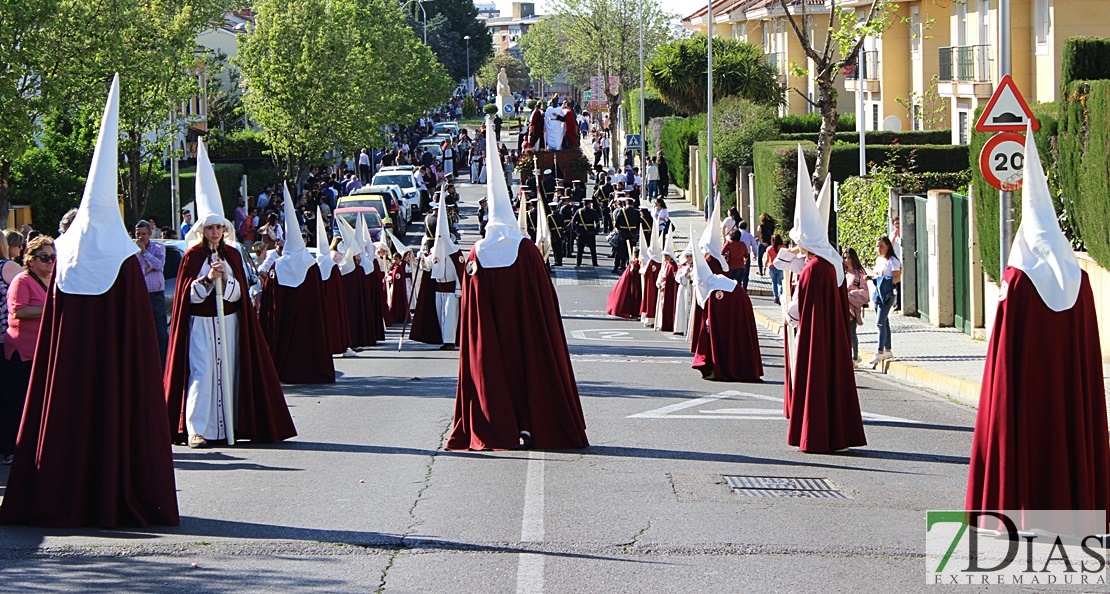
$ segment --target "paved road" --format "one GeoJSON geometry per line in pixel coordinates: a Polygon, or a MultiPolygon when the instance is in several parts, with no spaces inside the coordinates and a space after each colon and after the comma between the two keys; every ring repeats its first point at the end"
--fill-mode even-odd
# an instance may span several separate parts
{"type": "MultiPolygon", "coordinates": [[[[287,396],[300,436],[281,445],[174,451],[182,522],[173,529],[101,531],[48,531],[24,528],[0,528],[0,588],[4,590],[89,590],[400,592],[609,592],[872,591],[919,590],[924,582],[924,511],[962,506],[974,412],[937,396],[903,388],[870,376],[859,378],[869,446],[837,455],[805,455],[786,445],[786,422],[781,419],[782,355],[780,338],[762,333],[766,380],[759,385],[704,382],[691,367],[686,341],[603,316],[604,301],[614,277],[602,268],[559,269],[556,282],[591,441],[588,451],[464,453],[442,451],[452,417],[458,354],[410,342],[398,353],[395,330],[382,345],[336,361],[339,379],[333,386],[287,388],[287,396]],[[773,498],[738,494],[728,486],[725,476],[826,478],[843,498],[773,498]]],[[[463,188],[465,244],[475,238],[473,208],[482,188],[463,188]]]]}

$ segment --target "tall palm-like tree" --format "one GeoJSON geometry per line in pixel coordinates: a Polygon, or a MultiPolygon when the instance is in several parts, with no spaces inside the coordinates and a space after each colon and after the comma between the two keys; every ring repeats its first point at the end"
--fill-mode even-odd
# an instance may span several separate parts
{"type": "MultiPolygon", "coordinates": [[[[661,45],[645,68],[647,83],[658,91],[664,102],[673,106],[676,111],[688,115],[705,112],[707,108],[707,39],[703,34],[675,41],[661,45]]],[[[777,68],[766,63],[762,49],[746,41],[714,38],[714,99],[731,96],[737,96],[760,104],[777,105],[783,100],[785,90],[779,80],[777,68]]]]}

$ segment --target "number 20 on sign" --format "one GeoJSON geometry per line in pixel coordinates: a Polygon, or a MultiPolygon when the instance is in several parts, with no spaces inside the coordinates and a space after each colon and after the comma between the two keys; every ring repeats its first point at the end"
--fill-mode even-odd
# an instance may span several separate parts
{"type": "Polygon", "coordinates": [[[1023,135],[1013,132],[1003,132],[995,135],[984,145],[979,158],[980,169],[986,181],[996,188],[1003,191],[1015,191],[1021,188],[1024,168],[1024,151],[1025,139],[1023,135]]]}

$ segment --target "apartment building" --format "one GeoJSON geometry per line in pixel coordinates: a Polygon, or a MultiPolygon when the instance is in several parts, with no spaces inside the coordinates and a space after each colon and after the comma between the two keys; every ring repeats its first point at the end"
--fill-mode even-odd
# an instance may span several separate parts
{"type": "Polygon", "coordinates": [[[496,53],[510,55],[518,59],[522,59],[522,53],[518,41],[527,32],[530,27],[541,20],[544,16],[535,14],[535,4],[531,2],[512,2],[512,15],[492,17],[485,20],[486,27],[490,30],[493,44],[496,53]]]}

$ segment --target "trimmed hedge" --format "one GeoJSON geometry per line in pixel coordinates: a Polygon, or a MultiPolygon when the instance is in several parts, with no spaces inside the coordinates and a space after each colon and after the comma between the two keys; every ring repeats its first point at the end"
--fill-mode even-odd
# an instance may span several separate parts
{"type": "Polygon", "coordinates": [[[205,136],[205,143],[211,159],[250,158],[265,157],[269,148],[265,142],[265,136],[262,132],[250,130],[237,130],[229,132],[224,132],[219,129],[215,129],[205,136]]]}
{"type": "Polygon", "coordinates": [[[1069,89],[1073,81],[1088,81],[1110,79],[1110,38],[1086,37],[1073,37],[1066,40],[1063,52],[1061,71],[1061,83],[1064,89],[1069,89]]]}
{"type": "Polygon", "coordinates": [[[1066,222],[1072,214],[1083,244],[1090,255],[1104,268],[1110,268],[1110,80],[1075,81],[1069,87],[1058,132],[1057,144],[1059,151],[1056,175],[1063,198],[1056,206],[1066,222]]]}
{"type": "MultiPolygon", "coordinates": [[[[937,130],[933,131],[870,131],[865,133],[865,139],[868,144],[887,145],[895,144],[918,145],[942,145],[949,144],[951,140],[951,130],[937,130]]],[[[782,140],[818,142],[819,132],[800,133],[782,134],[782,140]]],[[[858,144],[858,131],[838,132],[835,136],[835,142],[839,143],[858,144]]]]}
{"type": "MultiPolygon", "coordinates": [[[[797,162],[796,153],[798,142],[790,141],[756,142],[754,161],[758,212],[767,212],[777,219],[783,231],[788,231],[793,223],[797,162]]],[[[926,179],[927,172],[956,173],[966,171],[968,160],[968,147],[955,145],[868,145],[866,151],[867,162],[892,169],[909,177],[926,179]]],[[[858,174],[859,145],[838,145],[833,147],[830,163],[830,171],[833,182],[841,182],[858,174]]],[[[807,163],[812,172],[817,158],[816,145],[811,142],[801,142],[807,163]]],[[[944,175],[937,179],[947,181],[944,175]]]]}
{"type": "MultiPolygon", "coordinates": [[[[803,115],[787,115],[779,119],[780,132],[784,134],[803,133],[819,133],[822,121],[820,113],[811,113],[803,115]]],[[[843,131],[845,132],[855,130],[855,115],[850,113],[840,114],[837,126],[837,132],[843,131]]]]}
{"type": "Polygon", "coordinates": [[[668,171],[671,185],[683,188],[688,187],[689,155],[689,147],[698,144],[698,133],[706,127],[706,117],[704,113],[686,118],[674,117],[665,118],[661,134],[661,148],[669,166],[668,171]]]}
{"type": "Polygon", "coordinates": [[[872,267],[876,255],[874,247],[877,239],[887,233],[887,214],[889,206],[889,193],[893,181],[891,175],[882,175],[872,178],[850,177],[838,186],[838,210],[836,218],[838,234],[839,243],[838,249],[842,252],[848,248],[853,248],[865,266],[872,267]]]}
{"type": "MultiPolygon", "coordinates": [[[[638,88],[627,92],[623,106],[626,117],[626,125],[627,133],[635,134],[639,133],[640,115],[640,92],[638,88]]],[[[657,118],[666,117],[675,115],[674,109],[664,103],[656,91],[648,87],[645,94],[644,105],[646,114],[645,123],[657,118]]]]}
{"type": "MultiPolygon", "coordinates": [[[[213,166],[224,205],[225,213],[230,220],[240,196],[240,186],[243,170],[242,165],[217,163],[213,166]]],[[[150,194],[144,216],[155,216],[160,221],[167,222],[171,221],[171,180],[169,174],[165,173],[152,181],[150,194]]],[[[180,204],[183,206],[193,201],[195,196],[195,168],[181,169],[179,176],[180,182],[180,204]]]]}
{"type": "MultiPolygon", "coordinates": [[[[993,282],[997,283],[1001,280],[1000,267],[999,190],[987,183],[979,170],[978,160],[983,147],[993,134],[977,132],[972,129],[969,146],[969,164],[971,172],[971,184],[974,188],[973,203],[976,230],[981,258],[984,271],[993,282]]],[[[1056,205],[1058,213],[1063,212],[1062,206],[1055,145],[1055,140],[1060,124],[1060,109],[1057,103],[1045,103],[1030,106],[1041,126],[1034,136],[1056,205]]],[[[1074,242],[1078,241],[1079,233],[1070,221],[1070,215],[1061,220],[1061,226],[1074,242]]],[[[1015,219],[1013,226],[1015,232],[1020,222],[1021,191],[1014,193],[1013,202],[1015,219]]],[[[983,107],[976,109],[974,118],[978,118],[983,107]]]]}

